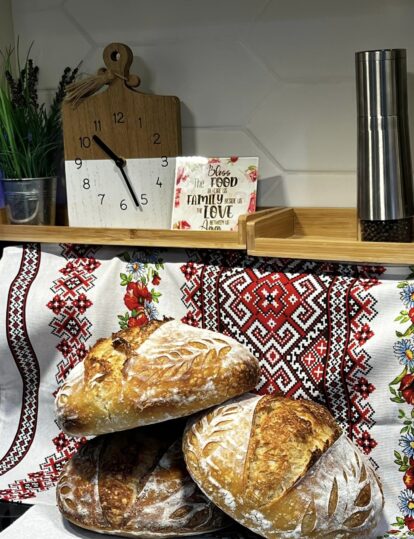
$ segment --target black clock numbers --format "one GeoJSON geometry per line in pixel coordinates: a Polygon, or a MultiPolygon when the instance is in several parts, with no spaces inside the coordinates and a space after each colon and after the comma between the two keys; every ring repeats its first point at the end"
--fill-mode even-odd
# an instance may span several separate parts
{"type": "MultiPolygon", "coordinates": [[[[149,202],[147,194],[143,194],[145,193],[138,195],[138,198],[140,206],[146,206],[149,202]]],[[[124,211],[128,209],[128,205],[125,199],[122,199],[120,202],[120,208],[123,212],[124,211]]]]}
{"type": "Polygon", "coordinates": [[[123,112],[121,111],[117,111],[119,112],[114,112],[112,115],[114,125],[115,124],[122,124],[126,122],[126,119],[123,112]]]}
{"type": "MultiPolygon", "coordinates": [[[[105,125],[105,122],[98,118],[92,120],[91,128],[93,133],[101,132],[106,127],[111,129],[115,126],[120,126],[127,123],[127,118],[126,114],[122,111],[116,111],[111,113],[110,125],[105,125]]],[[[91,148],[92,144],[91,137],[87,136],[80,136],[78,139],[80,149],[87,149],[91,148]]],[[[156,145],[162,145],[162,137],[160,132],[156,131],[150,137],[151,144],[156,145]]],[[[142,117],[137,117],[134,123],[140,130],[144,127],[144,122],[142,117]]]]}
{"type": "Polygon", "coordinates": [[[91,144],[91,138],[87,136],[80,136],[79,139],[80,148],[85,149],[86,149],[90,148],[91,144]]]}

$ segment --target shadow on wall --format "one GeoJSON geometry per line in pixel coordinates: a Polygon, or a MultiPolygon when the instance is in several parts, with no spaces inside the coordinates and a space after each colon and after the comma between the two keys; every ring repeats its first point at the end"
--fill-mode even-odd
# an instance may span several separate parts
{"type": "Polygon", "coordinates": [[[257,194],[257,207],[265,207],[271,205],[287,206],[288,205],[286,189],[285,183],[282,176],[272,176],[274,177],[263,178],[258,181],[257,194]]]}

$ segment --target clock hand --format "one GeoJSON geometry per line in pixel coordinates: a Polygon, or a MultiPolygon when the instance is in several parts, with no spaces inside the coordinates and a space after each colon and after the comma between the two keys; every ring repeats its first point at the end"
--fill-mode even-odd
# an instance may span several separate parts
{"type": "Polygon", "coordinates": [[[125,163],[124,159],[116,155],[97,135],[93,135],[92,139],[115,163],[115,164],[119,169],[124,179],[131,196],[136,206],[140,208],[140,205],[134,191],[124,170],[125,163]]]}
{"type": "Polygon", "coordinates": [[[97,135],[93,135],[92,139],[115,163],[119,168],[121,168],[126,165],[125,164],[125,160],[115,154],[97,135]]]}
{"type": "Polygon", "coordinates": [[[132,198],[136,206],[136,207],[141,208],[141,207],[136,196],[134,191],[124,170],[123,167],[119,167],[121,173],[124,179],[132,198]]]}

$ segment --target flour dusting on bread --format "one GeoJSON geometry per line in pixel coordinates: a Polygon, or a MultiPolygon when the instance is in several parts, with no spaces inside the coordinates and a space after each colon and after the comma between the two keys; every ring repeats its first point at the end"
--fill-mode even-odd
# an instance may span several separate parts
{"type": "Polygon", "coordinates": [[[193,479],[214,503],[233,518],[253,531],[269,539],[323,538],[328,539],[368,538],[378,523],[383,505],[382,491],[374,471],[352,443],[339,429],[326,409],[310,401],[288,399],[279,397],[244,395],[198,415],[188,421],[183,442],[185,460],[193,479]]]}
{"type": "Polygon", "coordinates": [[[195,328],[173,320],[165,322],[153,321],[143,328],[132,328],[118,332],[108,339],[100,339],[90,350],[83,363],[76,366],[68,376],[56,399],[56,419],[66,433],[76,435],[91,435],[124,430],[191,414],[218,404],[254,388],[258,381],[260,370],[258,362],[248,350],[232,338],[204,329],[195,328]]]}

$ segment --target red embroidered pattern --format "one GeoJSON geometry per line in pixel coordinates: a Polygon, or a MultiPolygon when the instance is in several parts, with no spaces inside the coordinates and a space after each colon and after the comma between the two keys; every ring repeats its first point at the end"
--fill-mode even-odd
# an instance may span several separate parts
{"type": "Polygon", "coordinates": [[[326,405],[351,438],[356,440],[364,438],[364,451],[369,454],[376,445],[369,431],[374,425],[374,412],[368,398],[375,388],[369,381],[370,357],[363,345],[374,336],[370,325],[376,315],[375,300],[370,293],[371,288],[379,284],[377,276],[384,272],[383,268],[359,267],[346,265],[282,260],[247,259],[213,252],[192,255],[192,261],[182,265],[181,270],[186,280],[181,289],[183,303],[187,310],[182,322],[218,331],[233,337],[246,346],[260,361],[262,372],[257,391],[262,394],[280,391],[289,396],[308,398],[326,405]],[[371,438],[366,444],[367,433],[371,438]]]}
{"type": "Polygon", "coordinates": [[[7,304],[6,319],[6,332],[8,345],[22,379],[23,390],[22,395],[22,405],[19,422],[16,433],[10,447],[0,461],[0,475],[4,474],[17,465],[25,456],[32,445],[36,430],[38,410],[38,395],[40,380],[40,375],[38,362],[29,338],[26,323],[26,309],[27,299],[31,286],[37,275],[39,269],[41,254],[39,245],[24,245],[20,267],[17,274],[10,287],[7,304]]]}
{"type": "MultiPolygon", "coordinates": [[[[86,342],[91,336],[90,332],[91,324],[85,314],[92,303],[88,297],[88,292],[95,284],[96,279],[94,272],[101,264],[92,255],[97,251],[98,247],[64,245],[62,255],[70,259],[60,271],[62,276],[55,280],[51,289],[53,295],[46,306],[54,315],[50,325],[53,335],[57,336],[60,340],[56,347],[63,356],[62,360],[58,363],[56,378],[58,386],[62,384],[68,373],[86,354],[86,342]]],[[[35,497],[37,493],[45,491],[54,486],[57,481],[63,465],[87,439],[68,437],[61,431],[52,441],[56,449],[55,453],[49,455],[39,467],[39,471],[27,474],[27,478],[15,481],[6,489],[0,490],[0,500],[7,501],[20,501],[35,497]]],[[[37,420],[37,409],[34,419],[37,420]]]]}

